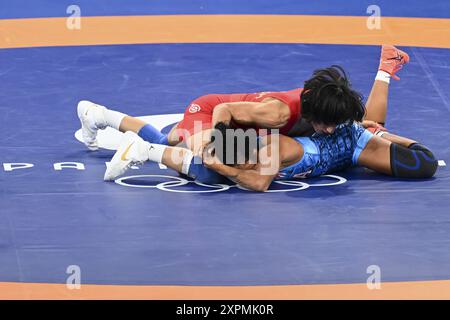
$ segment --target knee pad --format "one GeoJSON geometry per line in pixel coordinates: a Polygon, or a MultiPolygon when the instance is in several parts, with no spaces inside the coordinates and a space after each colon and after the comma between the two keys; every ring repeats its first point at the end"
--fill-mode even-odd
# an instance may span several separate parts
{"type": "Polygon", "coordinates": [[[411,145],[407,148],[397,144],[392,143],[390,147],[390,158],[392,175],[396,177],[407,178],[430,178],[435,174],[438,164],[432,152],[421,144],[415,143],[411,145]]]}

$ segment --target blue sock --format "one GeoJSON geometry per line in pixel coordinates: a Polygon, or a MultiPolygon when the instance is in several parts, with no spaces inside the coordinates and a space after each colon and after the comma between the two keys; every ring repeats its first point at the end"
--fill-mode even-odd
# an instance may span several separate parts
{"type": "Polygon", "coordinates": [[[214,171],[204,166],[199,158],[200,157],[193,157],[190,164],[188,172],[188,176],[202,183],[209,184],[224,184],[230,183],[230,180],[214,171]]]}
{"type": "Polygon", "coordinates": [[[155,143],[164,145],[168,145],[168,140],[167,135],[163,134],[151,125],[147,124],[142,127],[138,133],[138,134],[142,139],[151,143],[155,143]]]}
{"type": "Polygon", "coordinates": [[[159,144],[165,145],[169,145],[168,140],[168,135],[164,135],[162,139],[161,137],[159,144]]]}

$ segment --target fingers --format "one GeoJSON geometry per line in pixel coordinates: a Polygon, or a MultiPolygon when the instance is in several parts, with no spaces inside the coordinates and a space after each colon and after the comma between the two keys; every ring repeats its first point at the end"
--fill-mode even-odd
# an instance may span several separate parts
{"type": "Polygon", "coordinates": [[[362,122],[362,126],[367,129],[368,128],[372,127],[375,128],[378,126],[378,123],[374,121],[370,120],[365,120],[362,122]]]}
{"type": "Polygon", "coordinates": [[[216,164],[220,164],[221,163],[219,159],[216,157],[215,152],[214,146],[211,144],[207,146],[206,146],[203,151],[203,164],[204,162],[205,166],[210,167],[216,164]]]}

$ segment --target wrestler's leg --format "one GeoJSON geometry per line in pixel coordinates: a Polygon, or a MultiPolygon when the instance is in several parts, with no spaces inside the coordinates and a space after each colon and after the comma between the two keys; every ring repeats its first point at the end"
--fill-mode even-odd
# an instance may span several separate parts
{"type": "Polygon", "coordinates": [[[366,114],[364,119],[374,121],[382,125],[384,125],[386,121],[387,107],[388,103],[389,83],[379,80],[375,80],[372,87],[371,91],[366,104],[366,114]]]}
{"type": "Polygon", "coordinates": [[[381,138],[377,136],[373,136],[362,151],[357,161],[357,164],[373,170],[384,174],[391,175],[390,152],[390,148],[391,142],[387,140],[381,138]]]}
{"type": "Polygon", "coordinates": [[[215,171],[204,166],[201,159],[193,154],[191,150],[185,148],[175,147],[166,147],[162,159],[162,163],[168,167],[175,170],[180,173],[184,174],[191,178],[202,183],[209,184],[217,184],[230,182],[226,178],[215,171]]]}
{"type": "Polygon", "coordinates": [[[399,79],[396,74],[402,67],[405,64],[409,62],[409,56],[404,52],[392,46],[382,46],[379,69],[366,104],[366,111],[365,120],[371,120],[383,125],[385,124],[387,111],[389,87],[391,76],[395,79],[399,79]]]}
{"type": "Polygon", "coordinates": [[[98,149],[97,134],[98,130],[108,127],[124,132],[131,131],[137,134],[145,140],[153,143],[164,144],[168,144],[167,136],[162,133],[151,125],[142,120],[108,108],[104,106],[88,101],[80,101],[77,108],[77,112],[82,126],[82,135],[85,145],[92,150],[98,149]]]}
{"type": "Polygon", "coordinates": [[[105,129],[107,126],[122,132],[131,131],[137,133],[146,124],[143,120],[129,116],[121,112],[113,110],[101,105],[89,101],[83,100],[78,103],[78,114],[83,125],[87,125],[93,129],[105,129]]]}
{"type": "Polygon", "coordinates": [[[212,116],[214,107],[221,102],[220,95],[214,94],[208,94],[194,99],[186,108],[184,112],[183,119],[168,133],[168,138],[170,145],[176,145],[182,142],[184,146],[191,150],[196,154],[199,154],[199,150],[202,150],[205,145],[211,141],[211,132],[212,116]]]}
{"type": "MultiPolygon", "coordinates": [[[[369,120],[374,121],[384,126],[386,121],[386,116],[387,112],[389,88],[390,76],[388,73],[381,71],[377,76],[374,82],[368,99],[366,105],[366,111],[365,120],[369,120]]],[[[379,131],[380,137],[381,137],[391,142],[407,147],[415,143],[415,141],[404,137],[398,136],[388,132],[379,131]]],[[[376,132],[376,130],[371,130],[369,129],[372,132],[376,132]]],[[[409,57],[405,62],[409,61],[409,57]]],[[[399,50],[399,52],[404,53],[399,50]]]]}
{"type": "Polygon", "coordinates": [[[192,101],[185,109],[183,119],[172,128],[169,133],[162,138],[161,133],[148,125],[141,126],[146,123],[141,122],[136,119],[126,117],[121,125],[121,130],[127,131],[130,130],[136,132],[145,140],[151,143],[167,144],[173,146],[177,145],[187,147],[192,150],[199,149],[205,142],[209,140],[209,131],[205,131],[211,128],[212,116],[212,108],[221,101],[217,95],[212,94],[199,97],[192,101]]]}
{"type": "Polygon", "coordinates": [[[368,142],[358,157],[357,164],[368,168],[378,172],[397,177],[404,178],[429,178],[433,176],[437,169],[437,161],[431,151],[422,145],[412,140],[404,138],[399,136],[395,136],[399,143],[392,142],[377,136],[373,136],[368,142]]]}
{"type": "Polygon", "coordinates": [[[212,111],[210,112],[203,112],[193,113],[185,112],[183,120],[178,123],[176,127],[169,134],[169,139],[174,141],[183,142],[184,146],[192,151],[197,155],[200,155],[202,149],[210,142],[211,138],[211,129],[212,111]]]}
{"type": "Polygon", "coordinates": [[[169,145],[174,146],[179,144],[182,142],[179,135],[178,136],[177,131],[179,124],[178,122],[177,124],[172,127],[167,136],[169,145]]]}
{"type": "Polygon", "coordinates": [[[120,145],[107,167],[104,177],[105,180],[113,180],[126,172],[131,165],[150,161],[163,164],[202,183],[213,184],[225,183],[227,179],[216,172],[204,166],[202,162],[201,158],[195,156],[191,150],[185,148],[162,145],[148,142],[128,131],[123,137],[120,145]]]}
{"type": "Polygon", "coordinates": [[[123,132],[132,131],[132,132],[137,133],[147,124],[146,122],[140,119],[127,115],[126,115],[122,120],[119,127],[119,131],[123,132]]]}

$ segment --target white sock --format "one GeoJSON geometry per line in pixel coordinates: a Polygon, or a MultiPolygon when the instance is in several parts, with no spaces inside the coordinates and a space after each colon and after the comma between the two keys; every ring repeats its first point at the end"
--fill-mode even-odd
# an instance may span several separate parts
{"type": "Polygon", "coordinates": [[[186,175],[188,175],[191,163],[194,156],[192,152],[190,150],[186,150],[185,154],[183,158],[182,167],[182,173],[186,175]]]}
{"type": "Polygon", "coordinates": [[[105,125],[109,126],[117,130],[119,130],[120,125],[124,117],[128,116],[127,115],[117,111],[106,109],[102,110],[105,125]]]}
{"type": "Polygon", "coordinates": [[[379,70],[377,73],[375,80],[383,81],[389,84],[390,82],[391,75],[385,71],[379,70]]]}
{"type": "Polygon", "coordinates": [[[148,160],[158,163],[162,163],[162,160],[164,152],[168,146],[165,145],[155,144],[148,143],[148,160]]]}

